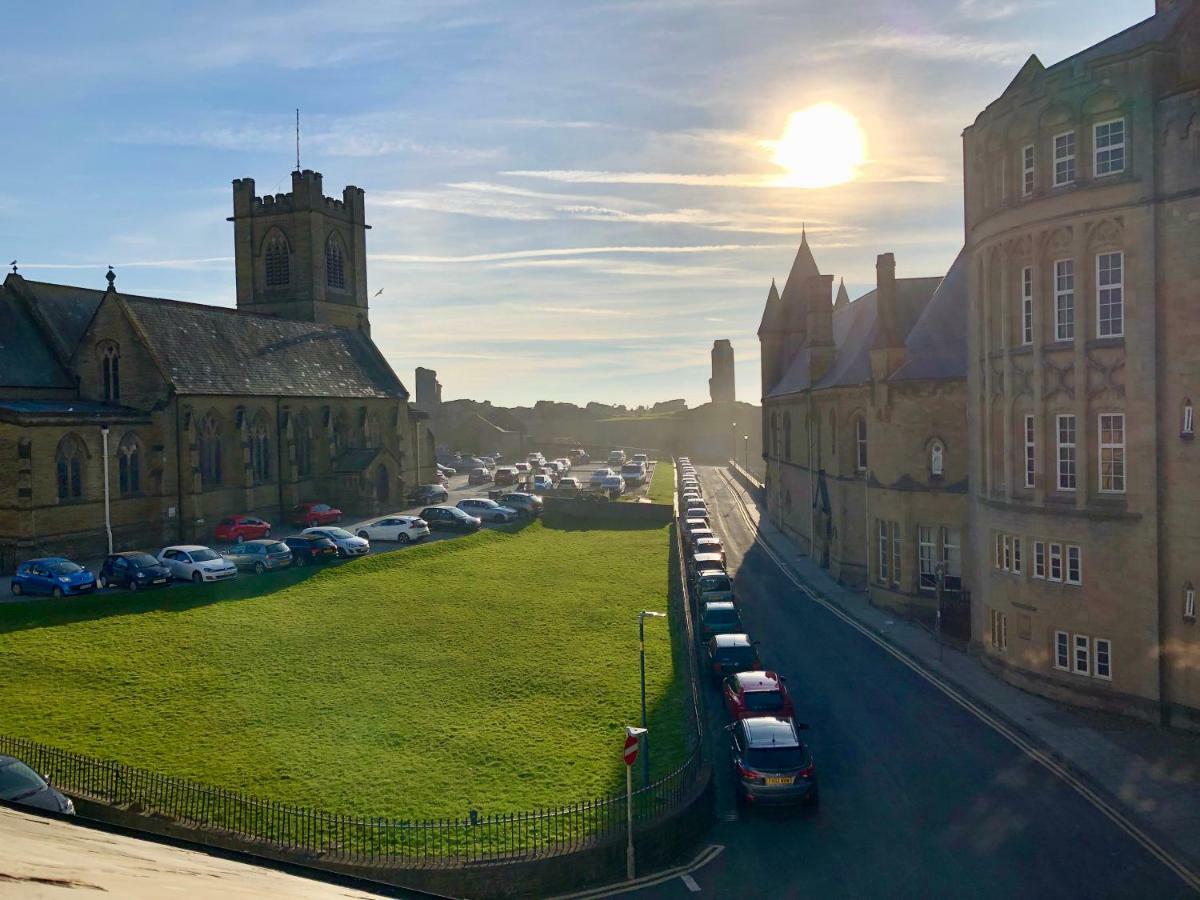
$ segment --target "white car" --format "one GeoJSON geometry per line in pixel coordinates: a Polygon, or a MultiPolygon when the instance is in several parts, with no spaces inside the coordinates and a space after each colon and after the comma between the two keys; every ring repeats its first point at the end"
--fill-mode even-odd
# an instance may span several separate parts
{"type": "Polygon", "coordinates": [[[604,478],[600,486],[604,491],[622,494],[625,492],[625,480],[619,475],[611,475],[604,478]]]}
{"type": "Polygon", "coordinates": [[[368,540],[356,536],[344,529],[332,526],[307,527],[301,534],[307,535],[313,534],[328,538],[337,546],[338,556],[344,558],[365,555],[370,551],[370,545],[368,540]]]}
{"type": "Polygon", "coordinates": [[[624,464],[626,460],[626,455],[624,450],[612,450],[609,455],[608,460],[608,464],[611,466],[619,466],[624,464]]]}
{"type": "Polygon", "coordinates": [[[554,462],[557,462],[560,468],[560,472],[565,473],[569,472],[572,466],[570,460],[567,458],[559,458],[554,462]]]}
{"type": "Polygon", "coordinates": [[[361,525],[357,529],[357,537],[366,540],[378,540],[396,542],[405,544],[417,541],[428,536],[430,532],[427,522],[417,516],[404,515],[400,516],[389,516],[361,525]]]}
{"type": "Polygon", "coordinates": [[[158,555],[159,562],[169,569],[173,578],[198,583],[225,580],[237,576],[238,571],[235,564],[208,547],[197,545],[178,545],[164,548],[158,555]]]}
{"type": "Polygon", "coordinates": [[[459,509],[486,522],[507,523],[516,521],[518,517],[517,510],[500,504],[493,500],[485,498],[469,498],[461,500],[456,504],[459,509]]]}

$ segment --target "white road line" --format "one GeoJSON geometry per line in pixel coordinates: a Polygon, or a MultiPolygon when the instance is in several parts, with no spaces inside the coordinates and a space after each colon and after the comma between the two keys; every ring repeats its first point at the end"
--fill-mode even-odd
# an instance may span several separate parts
{"type": "Polygon", "coordinates": [[[705,848],[688,864],[628,881],[556,897],[551,900],[598,900],[631,891],[658,885],[679,877],[688,876],[713,860],[725,849],[723,845],[713,844],[705,848]]]}
{"type": "Polygon", "coordinates": [[[689,891],[695,893],[701,892],[701,889],[699,885],[691,875],[684,873],[680,878],[689,891]]]}
{"type": "Polygon", "coordinates": [[[819,595],[799,579],[759,534],[741,493],[725,473],[720,472],[736,496],[740,513],[754,536],[754,540],[775,563],[783,575],[812,600],[857,630],[1015,745],[1028,757],[1041,765],[1067,784],[1185,882],[1192,890],[1200,892],[1200,876],[1174,857],[1126,816],[1068,770],[1027,741],[1019,734],[895,646],[819,595]]]}

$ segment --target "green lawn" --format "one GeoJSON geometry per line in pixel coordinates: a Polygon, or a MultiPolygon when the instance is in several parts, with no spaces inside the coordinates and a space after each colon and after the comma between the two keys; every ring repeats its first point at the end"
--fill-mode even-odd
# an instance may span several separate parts
{"type": "MultiPolygon", "coordinates": [[[[414,819],[522,810],[604,795],[624,788],[621,727],[639,720],[637,610],[667,608],[670,527],[619,530],[551,527],[539,522],[513,534],[495,530],[352,562],[312,574],[312,569],[155,593],[107,595],[75,601],[0,605],[0,682],[5,688],[1,732],[269,798],[335,812],[414,819]]],[[[647,623],[647,680],[656,775],[685,759],[688,732],[685,660],[679,621],[647,623]]]]}
{"type": "Polygon", "coordinates": [[[675,470],[673,461],[669,459],[660,459],[656,464],[647,496],[652,502],[670,504],[673,500],[675,485],[675,470]]]}

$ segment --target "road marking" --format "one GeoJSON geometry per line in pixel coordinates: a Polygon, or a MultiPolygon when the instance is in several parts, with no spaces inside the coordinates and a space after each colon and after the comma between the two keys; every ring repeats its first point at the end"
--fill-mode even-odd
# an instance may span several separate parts
{"type": "Polygon", "coordinates": [[[723,845],[713,844],[702,850],[690,863],[632,880],[570,894],[556,896],[551,900],[597,900],[627,892],[661,884],[678,877],[682,878],[710,863],[714,859],[725,849],[723,845]]]}
{"type": "Polygon", "coordinates": [[[1024,754],[1048,770],[1067,784],[1185,882],[1192,890],[1200,892],[1200,875],[1189,869],[1186,863],[1175,858],[1121,812],[1063,766],[1026,740],[1018,733],[904,652],[817,593],[799,578],[761,537],[741,493],[722,470],[722,475],[734,493],[740,513],[753,534],[753,539],[775,563],[782,574],[813,601],[854,628],[1019,748],[1024,754]]]}
{"type": "Polygon", "coordinates": [[[689,891],[694,893],[701,892],[701,889],[699,885],[691,875],[684,873],[680,878],[689,891]]]}

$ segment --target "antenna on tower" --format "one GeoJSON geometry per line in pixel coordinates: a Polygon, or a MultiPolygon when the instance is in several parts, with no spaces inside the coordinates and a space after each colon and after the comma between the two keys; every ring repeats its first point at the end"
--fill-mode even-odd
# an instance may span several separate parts
{"type": "Polygon", "coordinates": [[[295,131],[296,135],[296,170],[297,172],[301,171],[300,156],[300,112],[297,107],[295,111],[296,117],[295,131]]]}

